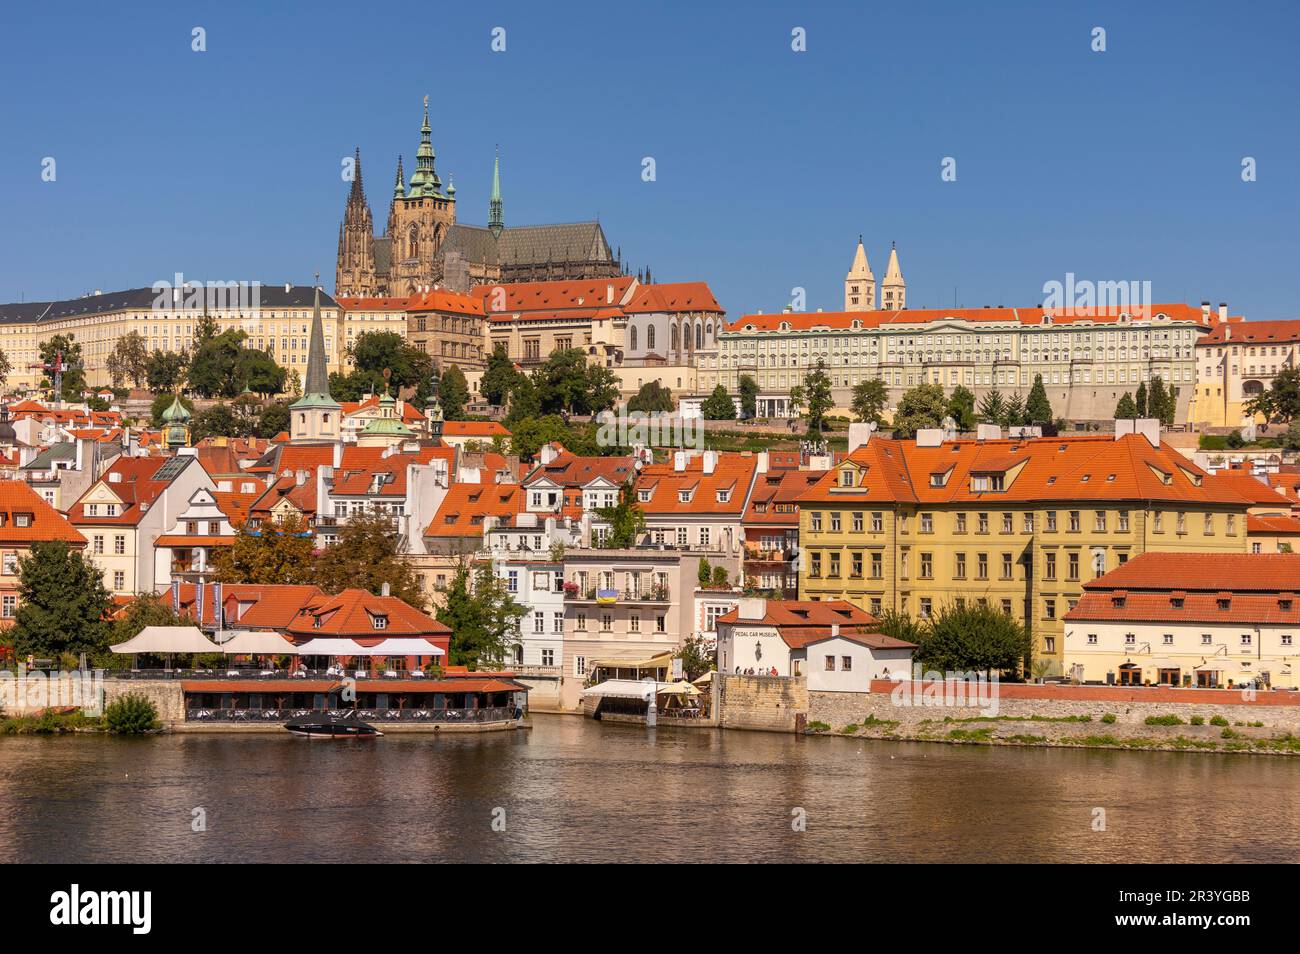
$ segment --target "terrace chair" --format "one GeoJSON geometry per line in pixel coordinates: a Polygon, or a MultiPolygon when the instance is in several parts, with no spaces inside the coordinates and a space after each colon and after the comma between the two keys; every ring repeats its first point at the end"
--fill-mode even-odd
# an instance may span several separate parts
{"type": "Polygon", "coordinates": [[[390,670],[385,670],[384,674],[385,678],[391,678],[395,679],[398,678],[398,674],[396,670],[388,669],[390,670]]]}

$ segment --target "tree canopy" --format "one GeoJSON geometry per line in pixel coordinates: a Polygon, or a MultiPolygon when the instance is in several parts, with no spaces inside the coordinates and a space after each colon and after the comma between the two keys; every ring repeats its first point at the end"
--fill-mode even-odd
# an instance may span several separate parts
{"type": "Polygon", "coordinates": [[[457,569],[446,592],[444,604],[437,610],[437,619],[452,629],[449,658],[450,665],[464,665],[472,669],[503,662],[511,646],[518,639],[519,621],[527,611],[512,598],[502,580],[494,575],[489,565],[484,564],[473,570],[463,562],[457,569]]]}
{"type": "Polygon", "coordinates": [[[1047,395],[1041,373],[1036,375],[1026,403],[1025,411],[1028,424],[1035,424],[1050,423],[1054,421],[1053,411],[1047,395]]]}
{"type": "Polygon", "coordinates": [[[103,583],[102,571],[79,550],[62,541],[40,541],[31,545],[29,553],[18,561],[18,605],[10,634],[17,656],[57,657],[63,654],[102,651],[107,643],[110,596],[103,583]]]}
{"type": "Polygon", "coordinates": [[[736,416],[735,404],[724,385],[719,383],[707,399],[703,401],[701,407],[701,413],[706,420],[734,420],[736,416]]]}
{"type": "Polygon", "coordinates": [[[139,389],[147,378],[149,354],[144,337],[137,331],[132,331],[119,338],[105,359],[105,367],[108,372],[114,387],[119,387],[128,379],[139,389]]]}
{"type": "Polygon", "coordinates": [[[636,546],[646,526],[645,514],[637,502],[634,488],[630,480],[620,487],[618,505],[598,509],[599,516],[610,523],[610,531],[604,541],[603,546],[611,548],[628,549],[636,546]]]}
{"type": "Polygon", "coordinates": [[[741,374],[738,380],[738,392],[741,399],[741,415],[745,418],[749,419],[756,416],[756,401],[759,387],[755,379],[750,374],[741,374]]]}
{"type": "Polygon", "coordinates": [[[311,584],[315,582],[314,543],[310,528],[301,518],[291,517],[279,522],[265,521],[258,527],[243,525],[230,546],[216,548],[213,565],[219,580],[226,583],[264,584],[311,584]]]}
{"type": "Polygon", "coordinates": [[[883,412],[887,403],[887,388],[884,381],[878,378],[864,380],[855,385],[852,392],[851,409],[861,422],[873,422],[879,425],[883,424],[883,412]]]}
{"type": "Polygon", "coordinates": [[[893,425],[896,436],[904,439],[913,437],[918,429],[939,427],[948,411],[948,403],[942,386],[936,383],[924,383],[909,389],[901,396],[894,418],[893,425]]]}
{"type": "Polygon", "coordinates": [[[656,379],[643,384],[636,394],[627,403],[627,411],[637,413],[670,412],[674,409],[675,405],[670,389],[664,386],[656,379]]]}
{"type": "Polygon", "coordinates": [[[469,400],[469,387],[465,374],[458,366],[452,364],[441,374],[438,391],[438,396],[445,420],[452,421],[464,420],[466,416],[466,406],[469,400]]]}
{"type": "Polygon", "coordinates": [[[834,405],[831,380],[826,372],[826,365],[824,359],[818,359],[817,364],[805,375],[803,383],[803,397],[807,410],[809,421],[809,432],[819,435],[824,428],[825,417],[834,405]]]}

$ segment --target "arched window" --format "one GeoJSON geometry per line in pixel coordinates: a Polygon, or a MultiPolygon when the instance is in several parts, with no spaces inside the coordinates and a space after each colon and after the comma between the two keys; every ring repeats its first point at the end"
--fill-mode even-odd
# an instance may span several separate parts
{"type": "Polygon", "coordinates": [[[417,225],[413,224],[410,228],[408,234],[408,259],[414,259],[418,258],[418,240],[419,234],[417,225]]]}
{"type": "Polygon", "coordinates": [[[672,323],[670,326],[670,350],[675,352],[679,349],[678,336],[678,331],[676,323],[672,323]]]}
{"type": "Polygon", "coordinates": [[[695,326],[695,347],[698,349],[703,347],[703,322],[697,322],[695,326]]]}
{"type": "Polygon", "coordinates": [[[647,342],[647,350],[653,350],[655,347],[655,329],[653,325],[649,325],[647,328],[646,338],[647,342]]]}
{"type": "Polygon", "coordinates": [[[638,336],[637,329],[634,325],[629,331],[630,339],[630,350],[636,351],[638,346],[638,336]]]}

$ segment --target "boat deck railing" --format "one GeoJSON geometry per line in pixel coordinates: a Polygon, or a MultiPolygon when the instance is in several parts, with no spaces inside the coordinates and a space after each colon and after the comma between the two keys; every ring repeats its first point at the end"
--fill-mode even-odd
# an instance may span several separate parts
{"type": "Polygon", "coordinates": [[[474,724],[510,721],[516,718],[519,711],[513,707],[494,707],[471,709],[406,708],[402,709],[352,708],[322,709],[290,707],[280,708],[193,708],[186,709],[186,721],[217,723],[272,723],[305,716],[328,716],[339,717],[353,715],[364,722],[385,723],[413,723],[474,724]]]}

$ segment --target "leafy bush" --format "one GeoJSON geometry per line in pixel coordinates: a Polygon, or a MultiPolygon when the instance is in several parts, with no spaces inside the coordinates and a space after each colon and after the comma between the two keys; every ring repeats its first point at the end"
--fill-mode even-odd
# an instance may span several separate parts
{"type": "Polygon", "coordinates": [[[1216,726],[1225,726],[1229,725],[1229,721],[1221,715],[1215,715],[1210,720],[1210,724],[1216,726]]]}
{"type": "Polygon", "coordinates": [[[1117,720],[1115,713],[1106,713],[1101,718],[1100,722],[1107,724],[1114,724],[1117,720]]]}
{"type": "Polygon", "coordinates": [[[141,734],[158,728],[157,710],[152,701],[142,695],[130,694],[121,697],[106,707],[105,720],[110,732],[123,735],[141,734]]]}
{"type": "Polygon", "coordinates": [[[1189,720],[1190,725],[1199,726],[1206,724],[1203,716],[1192,716],[1189,720]]]}
{"type": "Polygon", "coordinates": [[[1149,726],[1171,726],[1184,724],[1183,720],[1176,715],[1171,714],[1160,716],[1148,716],[1145,720],[1145,724],[1149,726]]]}

